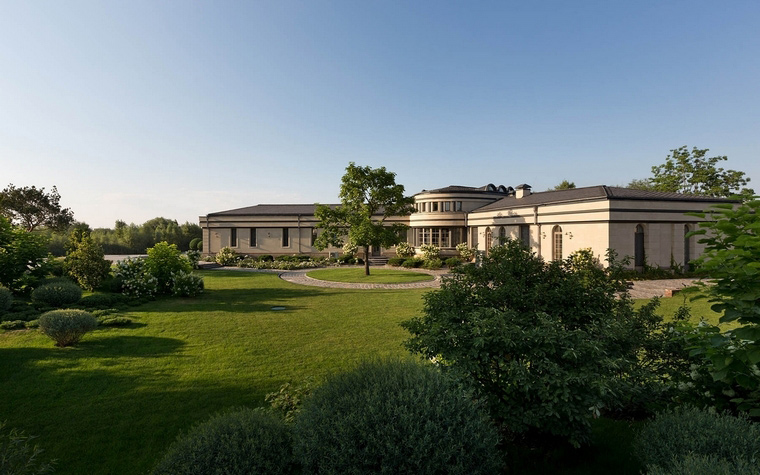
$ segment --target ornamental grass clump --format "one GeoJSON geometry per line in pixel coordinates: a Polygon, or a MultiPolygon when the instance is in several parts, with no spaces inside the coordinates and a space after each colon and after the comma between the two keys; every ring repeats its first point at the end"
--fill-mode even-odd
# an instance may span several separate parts
{"type": "Polygon", "coordinates": [[[458,474],[499,473],[500,464],[496,449],[498,437],[495,429],[471,399],[466,396],[454,382],[443,375],[434,366],[408,361],[362,363],[355,371],[331,377],[305,401],[295,423],[295,453],[305,473],[341,474],[346,473],[375,473],[458,474]]]}
{"type": "Polygon", "coordinates": [[[159,475],[224,474],[229,475],[258,474],[287,474],[297,472],[292,453],[292,439],[290,428],[280,419],[259,409],[238,409],[214,416],[209,420],[197,425],[186,434],[181,435],[169,448],[163,458],[151,473],[159,475]]]}
{"type": "Polygon", "coordinates": [[[82,298],[82,289],[76,284],[66,279],[56,279],[55,281],[41,285],[34,290],[31,295],[32,301],[36,304],[49,307],[54,307],[58,308],[76,303],[82,298]]]}
{"type": "Polygon", "coordinates": [[[97,328],[97,322],[94,316],[86,311],[73,309],[64,309],[62,310],[55,310],[47,312],[40,316],[39,321],[39,328],[42,333],[54,340],[57,346],[62,347],[74,345],[88,332],[97,328]]]}

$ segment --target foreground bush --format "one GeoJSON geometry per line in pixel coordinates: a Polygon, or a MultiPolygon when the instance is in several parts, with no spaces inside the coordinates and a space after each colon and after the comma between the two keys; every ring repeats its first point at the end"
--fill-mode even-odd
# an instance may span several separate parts
{"type": "Polygon", "coordinates": [[[496,473],[499,467],[496,449],[497,435],[494,428],[455,384],[431,366],[425,366],[412,362],[363,363],[355,371],[330,378],[306,400],[296,420],[295,451],[306,473],[372,473],[457,474],[496,473]]]}
{"type": "MultiPolygon", "coordinates": [[[[717,466],[729,464],[740,468],[745,462],[755,464],[760,460],[760,426],[743,417],[736,417],[691,407],[687,407],[661,413],[645,426],[638,435],[633,446],[636,455],[646,467],[655,468],[666,474],[668,470],[683,470],[683,466],[702,465],[706,466],[713,465],[717,466]],[[688,455],[704,456],[702,459],[684,460],[688,455]]],[[[706,471],[692,473],[714,473],[706,471]]]]}
{"type": "Polygon", "coordinates": [[[0,286],[0,314],[4,313],[10,309],[13,303],[13,296],[12,292],[8,289],[4,287],[0,286]]]}
{"type": "Polygon", "coordinates": [[[54,282],[47,283],[40,286],[33,291],[31,295],[32,301],[36,304],[40,304],[45,306],[58,308],[76,303],[82,298],[82,290],[79,286],[72,282],[67,280],[61,279],[54,282]]]}
{"type": "Polygon", "coordinates": [[[39,319],[39,328],[41,332],[55,341],[57,346],[62,347],[69,346],[75,344],[88,332],[96,328],[97,322],[93,315],[83,310],[67,309],[62,310],[55,310],[42,314],[39,319]]]}
{"type": "Polygon", "coordinates": [[[286,474],[295,472],[292,451],[292,440],[290,431],[283,421],[261,410],[239,409],[215,416],[206,422],[197,425],[186,434],[180,436],[170,447],[164,457],[152,473],[158,475],[223,474],[229,475],[244,474],[286,474]]]}
{"type": "Polygon", "coordinates": [[[49,473],[53,471],[52,463],[38,460],[43,451],[37,445],[33,445],[32,440],[36,437],[27,435],[23,432],[16,429],[5,429],[5,423],[0,422],[0,474],[6,475],[36,474],[49,473]]]}

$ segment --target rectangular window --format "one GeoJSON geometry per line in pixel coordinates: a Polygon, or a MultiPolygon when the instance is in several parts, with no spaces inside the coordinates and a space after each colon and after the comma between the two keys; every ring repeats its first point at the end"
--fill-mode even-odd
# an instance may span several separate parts
{"type": "Polygon", "coordinates": [[[257,245],[257,233],[256,228],[250,228],[250,232],[249,247],[256,247],[257,245]]]}
{"type": "Polygon", "coordinates": [[[451,247],[450,240],[450,231],[448,228],[445,228],[441,229],[441,247],[446,248],[451,247]]]}
{"type": "Polygon", "coordinates": [[[529,225],[520,225],[520,238],[524,245],[529,247],[530,245],[530,230],[529,225]]]}
{"type": "Polygon", "coordinates": [[[456,204],[456,211],[462,211],[462,203],[461,201],[457,201],[456,204]]]}
{"type": "Polygon", "coordinates": [[[430,242],[430,229],[428,228],[423,228],[423,233],[422,244],[429,244],[430,242]]]}
{"type": "Polygon", "coordinates": [[[422,244],[422,235],[423,231],[421,228],[417,228],[415,234],[415,246],[418,246],[422,244]]]}
{"type": "Polygon", "coordinates": [[[440,236],[439,229],[437,228],[433,228],[432,231],[432,245],[440,247],[440,236]]]}
{"type": "Polygon", "coordinates": [[[433,202],[432,205],[432,210],[433,212],[437,212],[439,209],[439,203],[437,202],[433,202]]]}
{"type": "Polygon", "coordinates": [[[449,210],[450,212],[450,207],[451,203],[447,201],[445,202],[444,203],[444,211],[448,212],[449,210]]]}
{"type": "Polygon", "coordinates": [[[312,228],[311,237],[311,246],[314,246],[317,238],[317,228],[312,228]]]}
{"type": "Polygon", "coordinates": [[[289,232],[289,228],[282,228],[282,247],[289,247],[290,245],[289,232]]]}
{"type": "Polygon", "coordinates": [[[237,229],[235,228],[231,228],[230,233],[230,246],[233,247],[237,247],[237,229]]]}

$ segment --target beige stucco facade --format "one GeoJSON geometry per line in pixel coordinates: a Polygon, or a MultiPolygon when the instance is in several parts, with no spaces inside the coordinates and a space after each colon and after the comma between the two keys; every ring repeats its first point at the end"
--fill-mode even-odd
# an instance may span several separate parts
{"type": "MultiPolygon", "coordinates": [[[[479,188],[458,186],[423,191],[415,195],[415,212],[410,216],[393,219],[409,226],[406,241],[416,248],[423,244],[433,244],[440,248],[443,257],[456,255],[456,244],[464,243],[486,253],[504,238],[523,240],[531,249],[546,260],[565,258],[575,251],[589,248],[603,263],[608,249],[614,249],[619,257],[630,256],[632,266],[681,266],[700,255],[705,247],[694,237],[686,237],[687,233],[696,229],[700,219],[685,213],[703,211],[713,204],[727,201],[672,193],[661,193],[602,186],[533,193],[528,185],[521,185],[514,189],[502,186],[487,185],[479,188]]],[[[228,245],[238,253],[250,255],[275,255],[292,254],[327,255],[340,253],[340,249],[333,248],[320,251],[312,244],[319,232],[314,214],[314,205],[260,205],[211,214],[200,218],[204,241],[203,252],[211,255],[228,245]]],[[[395,256],[395,249],[374,249],[374,255],[395,256]]]]}

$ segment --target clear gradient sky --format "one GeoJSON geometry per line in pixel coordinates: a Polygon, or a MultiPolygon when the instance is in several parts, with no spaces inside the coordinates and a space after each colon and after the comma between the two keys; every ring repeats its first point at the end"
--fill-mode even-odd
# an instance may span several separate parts
{"type": "Polygon", "coordinates": [[[410,1],[209,2],[152,1],[0,1],[0,185],[58,187],[64,205],[93,227],[112,227],[116,219],[139,224],[157,216],[192,222],[210,212],[264,203],[336,203],[340,179],[348,162],[390,169],[410,194],[447,185],[529,184],[542,191],[566,179],[579,185],[626,185],[631,179],[649,177],[651,166],[663,163],[670,149],[685,145],[710,148],[710,155],[728,155],[726,167],[745,171],[760,191],[760,3],[756,1],[410,1]]]}

